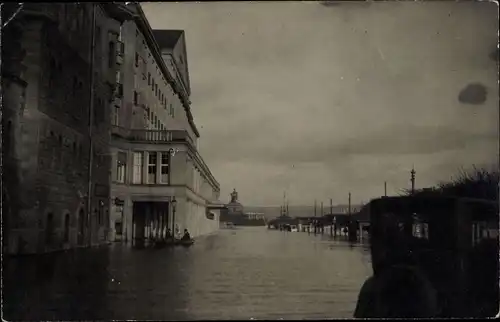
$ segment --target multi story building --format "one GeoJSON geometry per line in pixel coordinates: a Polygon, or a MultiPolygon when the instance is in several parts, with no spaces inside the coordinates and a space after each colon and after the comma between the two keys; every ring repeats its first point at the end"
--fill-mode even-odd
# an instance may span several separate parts
{"type": "Polygon", "coordinates": [[[120,70],[116,76],[119,89],[114,102],[112,122],[112,198],[114,205],[111,216],[111,238],[115,240],[140,240],[152,236],[163,236],[168,228],[172,230],[187,228],[194,237],[218,230],[218,211],[213,208],[220,195],[219,185],[200,155],[197,148],[199,134],[194,122],[190,106],[190,85],[184,32],[177,30],[152,30],[140,5],[129,5],[136,15],[135,20],[125,22],[121,28],[120,39],[124,54],[120,70]]]}
{"type": "Polygon", "coordinates": [[[2,92],[4,99],[2,120],[3,136],[3,184],[2,191],[4,251],[8,253],[40,253],[81,246],[87,246],[106,242],[109,222],[111,160],[109,152],[110,130],[110,103],[115,87],[115,76],[118,65],[116,47],[121,24],[128,16],[123,4],[61,3],[25,3],[13,20],[2,31],[2,92]]]}

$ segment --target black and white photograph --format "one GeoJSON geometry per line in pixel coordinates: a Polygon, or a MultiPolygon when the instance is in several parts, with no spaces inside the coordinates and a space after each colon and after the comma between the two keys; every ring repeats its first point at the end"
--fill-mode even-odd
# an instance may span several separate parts
{"type": "Polygon", "coordinates": [[[491,318],[499,315],[500,292],[499,281],[499,7],[495,1],[206,1],[1,3],[1,135],[2,318],[7,321],[96,321],[301,320],[392,318],[491,318]]]}

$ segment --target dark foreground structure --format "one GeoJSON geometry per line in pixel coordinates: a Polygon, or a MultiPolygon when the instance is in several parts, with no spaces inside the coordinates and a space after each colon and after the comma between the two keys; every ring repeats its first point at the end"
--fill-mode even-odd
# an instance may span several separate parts
{"type": "Polygon", "coordinates": [[[378,317],[383,318],[397,317],[404,318],[427,317],[491,317],[496,315],[499,309],[498,264],[498,202],[474,199],[438,196],[416,196],[384,198],[373,200],[369,207],[371,222],[370,232],[372,263],[374,276],[365,282],[360,294],[355,316],[362,318],[378,317]]]}

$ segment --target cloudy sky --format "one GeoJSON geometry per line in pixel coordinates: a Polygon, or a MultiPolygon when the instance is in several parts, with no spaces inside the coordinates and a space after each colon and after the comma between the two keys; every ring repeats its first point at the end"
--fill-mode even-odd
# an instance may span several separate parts
{"type": "Polygon", "coordinates": [[[226,201],[233,188],[239,190],[241,202],[246,205],[277,205],[282,202],[283,190],[287,189],[291,204],[312,204],[315,199],[326,202],[331,198],[337,203],[346,203],[349,190],[354,204],[382,195],[385,180],[390,195],[410,186],[409,172],[415,164],[417,188],[433,185],[457,174],[459,168],[495,164],[498,159],[498,102],[497,67],[491,56],[497,45],[497,5],[493,3],[435,2],[420,2],[343,3],[297,2],[238,3],[234,2],[187,3],[142,3],[143,8],[154,29],[184,29],[186,33],[194,118],[201,133],[200,152],[221,185],[221,200],[226,201]],[[486,100],[481,89],[486,88],[486,100]]]}

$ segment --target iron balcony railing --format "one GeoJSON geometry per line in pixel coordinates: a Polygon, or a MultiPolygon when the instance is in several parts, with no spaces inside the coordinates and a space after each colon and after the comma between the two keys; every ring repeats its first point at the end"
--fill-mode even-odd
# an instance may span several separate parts
{"type": "Polygon", "coordinates": [[[184,130],[152,130],[132,129],[128,129],[119,126],[113,125],[112,128],[112,135],[116,136],[121,137],[130,141],[136,142],[147,143],[158,143],[187,142],[195,147],[195,143],[189,135],[188,131],[184,130]]]}

